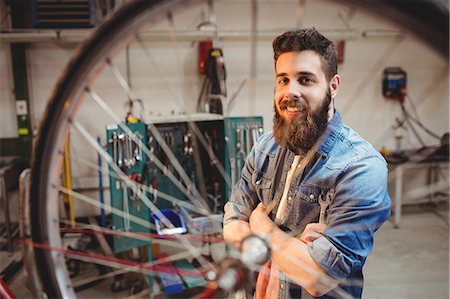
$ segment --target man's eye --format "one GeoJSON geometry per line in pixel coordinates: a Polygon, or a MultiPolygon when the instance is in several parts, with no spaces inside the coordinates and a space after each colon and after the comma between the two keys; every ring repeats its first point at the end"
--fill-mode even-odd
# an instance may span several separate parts
{"type": "Polygon", "coordinates": [[[300,83],[303,84],[308,84],[312,83],[312,79],[308,77],[303,77],[299,79],[300,83]]]}
{"type": "Polygon", "coordinates": [[[286,78],[280,78],[277,83],[281,85],[284,85],[288,83],[288,79],[286,78]]]}

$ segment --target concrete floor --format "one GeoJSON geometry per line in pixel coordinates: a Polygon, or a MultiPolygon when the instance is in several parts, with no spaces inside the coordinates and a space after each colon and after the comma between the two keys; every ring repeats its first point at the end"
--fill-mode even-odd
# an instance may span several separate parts
{"type": "MultiPolygon", "coordinates": [[[[375,236],[375,246],[364,267],[365,283],[363,298],[387,298],[391,299],[400,298],[416,299],[431,298],[449,298],[449,207],[448,197],[438,204],[425,204],[403,207],[403,213],[399,229],[395,228],[391,219],[382,226],[375,236]]],[[[126,292],[115,294],[109,292],[110,282],[105,281],[94,289],[87,290],[80,294],[82,298],[123,298],[127,296],[126,292]]],[[[17,298],[33,298],[26,286],[23,273],[21,270],[8,285],[17,298]]],[[[20,258],[20,252],[18,247],[14,255],[10,255],[4,251],[0,252],[0,268],[3,269],[7,262],[14,258],[20,258]]]]}
{"type": "Polygon", "coordinates": [[[365,268],[365,286],[362,298],[418,298],[449,298],[449,208],[448,202],[434,205],[423,204],[414,206],[403,206],[403,214],[399,228],[394,228],[393,222],[386,222],[375,236],[375,247],[368,259],[365,268]]]}

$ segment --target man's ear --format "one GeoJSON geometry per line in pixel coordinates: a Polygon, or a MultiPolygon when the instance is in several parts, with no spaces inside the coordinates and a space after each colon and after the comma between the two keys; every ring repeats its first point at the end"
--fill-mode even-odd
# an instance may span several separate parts
{"type": "Polygon", "coordinates": [[[336,76],[335,74],[331,80],[330,79],[329,86],[331,94],[331,98],[333,99],[337,96],[340,86],[341,80],[340,76],[336,74],[336,76]]]}

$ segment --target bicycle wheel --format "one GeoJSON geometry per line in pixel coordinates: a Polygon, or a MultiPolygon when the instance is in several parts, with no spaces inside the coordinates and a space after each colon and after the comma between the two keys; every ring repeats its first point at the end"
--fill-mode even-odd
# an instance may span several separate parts
{"type": "MultiPolygon", "coordinates": [[[[193,167],[198,158],[187,162],[191,166],[177,162],[164,135],[164,128],[157,128],[152,124],[148,124],[148,132],[152,132],[152,141],[146,139],[147,129],[139,132],[132,126],[147,125],[142,122],[126,124],[123,120],[124,102],[137,104],[141,102],[130,87],[120,69],[120,54],[127,50],[140,51],[153,63],[150,51],[142,37],[148,27],[162,26],[169,35],[172,29],[172,19],[174,15],[189,13],[189,8],[198,5],[206,5],[207,1],[132,1],[116,12],[109,20],[102,24],[77,52],[59,81],[51,97],[35,148],[32,168],[31,205],[32,241],[35,248],[37,265],[46,294],[52,298],[71,298],[77,296],[76,290],[84,288],[73,277],[84,265],[97,264],[101,276],[123,276],[124,272],[137,272],[146,275],[154,275],[169,270],[157,267],[148,260],[143,262],[125,256],[146,245],[150,246],[151,240],[157,236],[151,233],[157,230],[150,219],[158,219],[162,229],[175,229],[180,226],[161,212],[161,201],[157,202],[157,198],[165,199],[166,206],[182,207],[208,217],[217,206],[209,207],[206,199],[212,190],[198,190],[199,181],[212,178],[194,178],[185,172],[187,166],[193,167]],[[99,200],[98,196],[89,196],[89,190],[79,192],[64,183],[67,177],[64,148],[70,134],[71,162],[78,167],[75,171],[80,179],[91,176],[97,171],[110,173],[110,184],[119,185],[122,208],[118,209],[99,200]],[[138,168],[125,164],[131,161],[120,160],[103,146],[95,142],[96,135],[105,136],[105,128],[109,134],[122,134],[129,140],[119,146],[131,146],[134,162],[140,161],[143,168],[151,165],[166,177],[167,183],[179,188],[184,200],[158,192],[147,177],[138,177],[130,170],[138,168]],[[113,243],[112,238],[124,238],[118,244],[124,247],[116,252],[107,254],[85,239],[91,234],[107,236],[101,239],[107,246],[113,243]],[[124,93],[120,95],[107,95],[110,82],[121,86],[124,93]],[[108,163],[108,169],[94,166],[98,155],[108,163]],[[141,213],[127,210],[129,199],[141,213]],[[113,219],[104,216],[100,221],[99,210],[113,215],[113,219]],[[73,204],[67,201],[67,197],[79,200],[73,204]],[[162,152],[158,155],[152,152],[156,147],[162,152]],[[114,223],[99,225],[104,220],[114,223]],[[74,264],[73,260],[82,260],[81,264],[74,264]],[[132,242],[137,242],[137,246],[127,246],[132,242]],[[165,157],[168,161],[160,161],[160,157],[165,157]],[[145,236],[135,234],[146,232],[145,236]],[[112,125],[115,129],[108,131],[112,125]],[[155,147],[149,145],[154,141],[155,147]]],[[[187,251],[187,255],[199,261],[202,267],[201,277],[207,269],[214,269],[216,265],[203,257],[196,243],[187,236],[177,235],[174,241],[187,251]]],[[[224,166],[218,164],[211,148],[204,148],[199,153],[212,158],[210,165],[214,165],[218,177],[224,166]]],[[[144,87],[144,98],[151,93],[151,87],[144,87]]],[[[191,137],[193,142],[203,143],[202,137],[191,137]]],[[[81,277],[81,281],[91,283],[95,278],[81,277]]],[[[190,133],[199,130],[198,126],[190,124],[190,133]]],[[[117,283],[111,287],[115,292],[122,289],[117,283]]],[[[217,182],[224,182],[227,178],[215,178],[217,182]]],[[[84,273],[97,272],[88,268],[84,273]]],[[[161,100],[157,94],[152,100],[161,100]]],[[[214,239],[201,240],[202,244],[214,239]]],[[[122,153],[130,148],[121,148],[122,153]]],[[[113,146],[108,140],[107,146],[113,146]]],[[[226,186],[220,186],[222,192],[226,186]]]]}

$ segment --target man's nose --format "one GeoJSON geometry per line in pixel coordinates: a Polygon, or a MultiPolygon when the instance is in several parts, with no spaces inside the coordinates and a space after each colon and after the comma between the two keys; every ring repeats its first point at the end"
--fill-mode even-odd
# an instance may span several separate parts
{"type": "Polygon", "coordinates": [[[288,87],[288,90],[286,95],[289,99],[293,99],[298,100],[301,96],[301,85],[296,82],[291,82],[288,87]]]}

